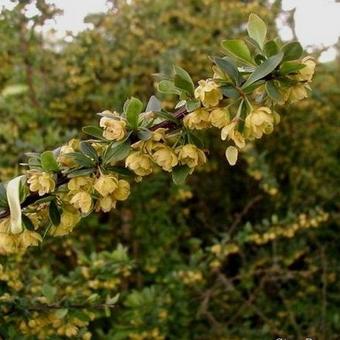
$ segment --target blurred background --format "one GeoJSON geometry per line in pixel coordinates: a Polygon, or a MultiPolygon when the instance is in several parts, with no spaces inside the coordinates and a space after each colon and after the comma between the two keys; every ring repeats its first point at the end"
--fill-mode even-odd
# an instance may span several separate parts
{"type": "Polygon", "coordinates": [[[126,98],[134,95],[146,100],[156,92],[154,73],[169,71],[173,63],[185,67],[196,81],[212,74],[208,56],[220,54],[220,40],[244,36],[248,15],[254,11],[268,23],[271,37],[279,36],[283,41],[298,39],[319,62],[311,98],[280,109],[281,122],[276,132],[249,147],[236,167],[229,167],[224,156],[224,147],[213,132],[205,137],[211,151],[208,164],[199,172],[193,175],[185,186],[178,187],[164,174],[153,176],[133,188],[131,198],[110,214],[93,215],[84,220],[69,237],[45,240],[39,249],[31,249],[24,255],[0,256],[0,303],[9,297],[15,297],[13,304],[0,309],[0,335],[4,339],[186,339],[261,339],[287,338],[340,339],[339,226],[339,144],[340,76],[339,35],[340,2],[328,0],[110,0],[0,0],[0,180],[5,181],[23,170],[17,165],[24,160],[24,152],[51,149],[80,134],[79,127],[98,121],[95,113],[108,109],[120,110],[126,98]],[[107,307],[118,295],[119,299],[114,308],[107,307]]]}

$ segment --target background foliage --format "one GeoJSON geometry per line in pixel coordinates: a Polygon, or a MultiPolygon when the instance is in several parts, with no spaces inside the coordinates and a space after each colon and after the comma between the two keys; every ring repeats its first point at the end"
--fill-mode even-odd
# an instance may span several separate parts
{"type": "MultiPolygon", "coordinates": [[[[113,213],[88,217],[69,238],[46,240],[40,249],[31,249],[23,256],[0,257],[0,335],[6,339],[39,338],[160,339],[258,339],[312,337],[334,340],[340,336],[338,243],[339,239],[337,188],[339,134],[337,128],[339,121],[340,61],[320,65],[313,86],[313,98],[282,110],[282,121],[277,133],[264,139],[242,154],[241,162],[231,169],[225,161],[224,150],[214,143],[214,135],[206,137],[211,149],[210,162],[183,187],[177,187],[164,175],[155,176],[135,187],[129,201],[113,213]]],[[[41,34],[39,28],[58,13],[57,9],[41,0],[24,0],[12,10],[2,10],[0,17],[0,98],[1,180],[6,180],[16,173],[24,152],[52,148],[78,133],[75,128],[94,121],[96,112],[120,107],[127,96],[136,95],[145,99],[155,92],[153,73],[165,72],[173,62],[187,69],[196,81],[208,75],[209,55],[219,55],[219,40],[243,35],[249,12],[256,12],[272,25],[270,31],[275,32],[274,21],[280,10],[279,1],[270,7],[266,1],[158,0],[113,1],[117,9],[88,17],[93,27],[80,33],[70,42],[56,42],[41,34]],[[29,19],[25,14],[25,6],[33,1],[41,13],[29,19]]]]}

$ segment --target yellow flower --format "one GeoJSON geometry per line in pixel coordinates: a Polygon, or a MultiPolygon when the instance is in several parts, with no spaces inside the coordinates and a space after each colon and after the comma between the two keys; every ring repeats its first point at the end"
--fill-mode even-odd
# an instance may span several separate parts
{"type": "Polygon", "coordinates": [[[0,220],[0,254],[7,254],[14,253],[16,249],[16,242],[17,236],[9,233],[10,231],[10,221],[9,217],[4,219],[0,220]]]}
{"type": "Polygon", "coordinates": [[[269,107],[260,107],[253,111],[246,117],[245,122],[245,126],[251,138],[255,137],[256,138],[261,138],[265,134],[269,134],[273,131],[274,121],[274,116],[271,111],[269,107]]]}
{"type": "Polygon", "coordinates": [[[125,137],[126,133],[126,122],[122,120],[118,119],[110,118],[106,117],[102,117],[100,120],[100,127],[104,127],[103,136],[104,137],[109,140],[114,140],[118,141],[123,139],[125,137]]]}
{"type": "Polygon", "coordinates": [[[234,141],[235,145],[239,148],[241,148],[245,147],[246,143],[245,144],[245,139],[240,132],[236,130],[237,125],[238,121],[234,120],[223,128],[221,131],[221,138],[222,140],[226,140],[226,138],[228,138],[234,141]]]}
{"type": "Polygon", "coordinates": [[[306,57],[302,60],[302,64],[306,65],[305,66],[305,67],[299,70],[298,73],[295,78],[300,81],[304,81],[311,82],[315,71],[316,65],[316,64],[315,60],[311,57],[306,57]]]}
{"type": "Polygon", "coordinates": [[[294,103],[308,97],[308,95],[306,87],[302,84],[298,84],[298,85],[293,86],[288,89],[285,95],[285,99],[290,103],[294,103]]]}
{"type": "Polygon", "coordinates": [[[185,126],[190,129],[196,129],[200,130],[201,129],[205,129],[210,127],[209,114],[205,109],[200,108],[185,116],[183,120],[184,126],[185,126]]]}
{"type": "Polygon", "coordinates": [[[214,127],[218,128],[222,128],[228,124],[229,124],[230,120],[230,117],[228,109],[224,108],[217,108],[210,112],[209,118],[210,122],[214,127]]]}
{"type": "Polygon", "coordinates": [[[71,157],[67,155],[75,151],[72,147],[68,145],[65,145],[61,147],[60,150],[59,154],[57,158],[58,163],[62,166],[69,167],[75,167],[77,164],[72,157],[71,157]]]}
{"type": "Polygon", "coordinates": [[[18,248],[23,249],[25,249],[24,250],[30,246],[38,246],[42,239],[41,235],[39,233],[25,229],[21,234],[18,234],[18,248]]]}
{"type": "Polygon", "coordinates": [[[41,196],[47,193],[54,191],[55,187],[55,183],[53,175],[45,172],[31,172],[27,181],[30,185],[29,187],[31,192],[38,192],[40,197],[41,196]]]}
{"type": "Polygon", "coordinates": [[[92,198],[90,194],[88,192],[84,191],[80,191],[73,196],[70,202],[75,208],[80,210],[81,212],[85,214],[89,213],[92,207],[92,198]]]}
{"type": "Polygon", "coordinates": [[[80,216],[79,212],[75,210],[65,209],[64,209],[61,215],[61,217],[60,224],[50,232],[54,235],[52,236],[62,236],[70,233],[76,225],[80,220],[80,216]]]}
{"type": "Polygon", "coordinates": [[[135,152],[130,153],[128,157],[126,159],[126,167],[133,171],[139,176],[144,176],[148,175],[152,173],[152,165],[153,167],[152,161],[150,156],[143,153],[139,151],[135,151],[135,152]]]}
{"type": "Polygon", "coordinates": [[[97,179],[95,181],[94,187],[97,192],[98,192],[104,197],[110,194],[115,190],[117,189],[118,185],[118,179],[116,176],[112,175],[102,175],[97,179]]]}
{"type": "Polygon", "coordinates": [[[212,80],[201,80],[199,81],[199,85],[195,90],[195,98],[199,99],[202,103],[204,107],[216,106],[223,97],[222,93],[219,88],[217,84],[212,80]]]}
{"type": "Polygon", "coordinates": [[[160,166],[164,171],[166,171],[170,172],[174,166],[178,165],[178,159],[174,151],[169,147],[165,145],[160,145],[162,146],[158,147],[157,151],[153,153],[152,157],[156,164],[160,166]]]}
{"type": "Polygon", "coordinates": [[[232,166],[236,164],[238,156],[238,149],[234,146],[229,146],[226,150],[226,157],[230,165],[232,166]]]}
{"type": "Polygon", "coordinates": [[[203,164],[206,162],[206,157],[203,151],[196,147],[195,145],[191,144],[187,144],[177,148],[178,157],[180,164],[185,165],[186,165],[191,168],[194,168],[203,164]]]}
{"type": "Polygon", "coordinates": [[[91,177],[87,176],[78,176],[80,177],[75,177],[71,179],[70,180],[68,183],[68,189],[73,192],[82,190],[83,191],[87,191],[91,189],[92,188],[93,180],[91,177]]]}
{"type": "Polygon", "coordinates": [[[119,180],[118,183],[118,188],[114,191],[113,196],[116,200],[122,201],[127,199],[130,194],[130,183],[125,180],[119,180]]]}
{"type": "Polygon", "coordinates": [[[100,198],[97,202],[97,211],[101,209],[104,212],[108,212],[115,208],[116,204],[116,200],[111,196],[105,196],[107,197],[100,198]]]}
{"type": "Polygon", "coordinates": [[[158,128],[158,129],[152,132],[151,138],[145,141],[142,140],[137,142],[132,145],[132,148],[138,150],[143,151],[144,153],[151,154],[159,145],[163,145],[162,144],[158,142],[163,141],[165,141],[167,129],[163,128],[158,128]]]}

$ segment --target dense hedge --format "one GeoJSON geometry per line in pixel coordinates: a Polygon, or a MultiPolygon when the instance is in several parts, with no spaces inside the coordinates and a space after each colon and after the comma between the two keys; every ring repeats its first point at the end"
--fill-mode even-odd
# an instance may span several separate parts
{"type": "MultiPolygon", "coordinates": [[[[204,139],[210,150],[209,163],[180,187],[172,184],[169,177],[160,173],[135,186],[128,201],[111,213],[89,216],[67,238],[53,239],[46,237],[40,248],[31,248],[23,255],[1,256],[0,279],[0,334],[5,338],[61,338],[65,337],[125,339],[271,339],[278,336],[294,338],[300,337],[337,338],[340,333],[337,307],[339,296],[338,277],[337,173],[338,121],[339,61],[319,67],[311,99],[284,108],[280,113],[283,118],[276,134],[265,138],[248,148],[234,168],[226,167],[225,147],[218,143],[213,131],[204,139]]],[[[60,49],[51,50],[46,47],[49,43],[29,30],[30,26],[22,13],[23,2],[12,11],[3,11],[0,19],[1,53],[0,85],[2,89],[0,135],[2,140],[1,179],[6,180],[14,175],[13,167],[26,151],[41,151],[61,144],[74,133],[71,128],[92,122],[96,111],[123,107],[123,98],[134,94],[146,98],[155,91],[149,74],[168,71],[163,66],[176,62],[188,70],[196,81],[210,73],[208,55],[219,54],[218,44],[221,39],[244,35],[244,25],[250,12],[256,12],[270,22],[277,12],[277,6],[269,11],[266,2],[254,1],[175,1],[140,0],[128,5],[119,0],[119,12],[90,18],[95,27],[80,34],[60,49]]],[[[44,14],[33,19],[39,23],[54,12],[41,1],[37,1],[44,14]]]]}

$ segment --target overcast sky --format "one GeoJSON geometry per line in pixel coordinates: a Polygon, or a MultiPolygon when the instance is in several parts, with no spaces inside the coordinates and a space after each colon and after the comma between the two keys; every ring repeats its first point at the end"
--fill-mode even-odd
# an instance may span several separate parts
{"type": "MultiPolygon", "coordinates": [[[[330,46],[337,42],[340,35],[340,2],[335,0],[283,0],[283,10],[290,10],[296,7],[296,13],[295,15],[297,36],[304,47],[311,46],[325,47],[330,46]]],[[[77,32],[87,27],[83,20],[87,14],[106,10],[108,7],[105,0],[49,0],[49,2],[56,4],[58,8],[64,9],[64,15],[57,17],[56,21],[50,23],[48,27],[55,28],[62,36],[67,30],[77,32]]],[[[282,38],[288,40],[292,37],[290,30],[278,22],[282,38]]],[[[330,49],[323,54],[321,60],[326,61],[333,59],[335,56],[335,49],[330,49]]],[[[11,0],[0,0],[0,5],[4,5],[7,7],[12,7],[11,0]]],[[[29,11],[34,14],[33,10],[29,11]]]]}

